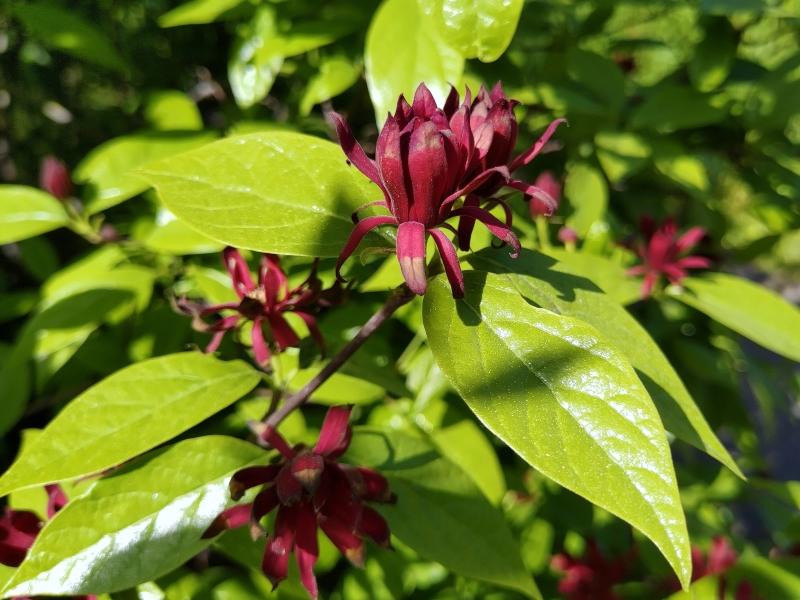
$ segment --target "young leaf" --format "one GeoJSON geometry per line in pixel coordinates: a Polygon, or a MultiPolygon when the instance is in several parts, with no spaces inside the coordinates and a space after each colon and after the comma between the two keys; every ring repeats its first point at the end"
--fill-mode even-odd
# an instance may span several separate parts
{"type": "Polygon", "coordinates": [[[770,350],[796,361],[800,361],[800,310],[769,289],[739,277],[722,273],[709,273],[699,277],[687,277],[681,282],[686,291],[675,294],[676,298],[702,312],[724,325],[770,350]]]}
{"type": "Polygon", "coordinates": [[[647,535],[663,553],[685,586],[692,575],[689,541],[666,436],[656,409],[628,361],[589,324],[529,305],[503,276],[471,271],[464,273],[467,293],[463,300],[454,301],[445,278],[437,277],[430,284],[424,303],[424,320],[429,343],[439,366],[479,419],[533,467],[560,484],[623,519],[647,535]]]}
{"type": "Polygon", "coordinates": [[[336,55],[323,59],[319,67],[319,71],[309,80],[300,103],[300,114],[309,115],[314,105],[325,101],[344,92],[356,83],[361,73],[362,68],[358,61],[343,55],[336,55]]]}
{"type": "Polygon", "coordinates": [[[355,169],[348,167],[341,149],[331,142],[302,134],[273,131],[228,138],[148,166],[140,172],[157,190],[167,207],[178,217],[208,237],[233,246],[266,252],[307,256],[338,256],[352,228],[351,213],[359,206],[380,196],[379,189],[355,169]]]}
{"type": "Polygon", "coordinates": [[[283,63],[284,55],[275,47],[267,47],[268,41],[278,35],[275,11],[269,6],[263,6],[257,10],[251,21],[238,26],[236,40],[232,48],[228,66],[228,77],[232,92],[238,105],[244,108],[252,106],[261,100],[268,94],[283,63]]]}
{"type": "Polygon", "coordinates": [[[596,328],[619,350],[625,354],[653,399],[666,429],[682,440],[708,453],[741,477],[738,467],[712,430],[672,366],[645,329],[620,305],[587,279],[575,276],[550,257],[524,249],[521,256],[515,260],[502,253],[482,251],[467,259],[477,269],[505,274],[509,281],[519,293],[543,308],[580,319],[596,328]]]}
{"type": "Polygon", "coordinates": [[[27,558],[6,586],[4,596],[101,593],[126,589],[158,577],[178,567],[202,550],[211,541],[201,539],[203,532],[229,501],[228,480],[231,474],[241,468],[265,460],[266,453],[255,445],[233,438],[221,436],[209,436],[185,440],[167,448],[155,451],[118,472],[99,480],[86,494],[68,503],[40,533],[27,558]]]}
{"type": "Polygon", "coordinates": [[[444,100],[451,84],[457,84],[461,79],[464,63],[464,57],[443,39],[431,18],[424,15],[420,7],[423,3],[407,0],[386,0],[375,14],[368,30],[365,51],[366,79],[378,123],[382,125],[388,112],[394,111],[399,93],[405,94],[409,102],[420,82],[425,82],[439,102],[444,100]]]}
{"type": "Polygon", "coordinates": [[[65,225],[69,221],[68,216],[63,206],[56,198],[45,192],[31,187],[16,185],[0,185],[0,245],[18,241],[47,232],[65,225]]]}
{"type": "Polygon", "coordinates": [[[393,431],[357,430],[344,462],[377,468],[389,481],[391,489],[399,497],[396,505],[376,506],[388,520],[392,533],[426,559],[439,562],[456,573],[514,589],[530,597],[541,598],[540,592],[522,564],[520,550],[500,512],[489,503],[470,478],[457,466],[439,455],[435,449],[422,440],[393,431]]]}
{"type": "Polygon", "coordinates": [[[80,395],[64,408],[45,428],[32,444],[26,446],[10,469],[0,479],[0,496],[14,490],[87,475],[118,465],[176,436],[234,402],[254,387],[261,376],[242,361],[224,362],[200,353],[179,353],[155,358],[132,365],[115,373],[80,395]]]}
{"type": "Polygon", "coordinates": [[[585,237],[591,227],[594,223],[603,219],[607,210],[608,198],[608,186],[602,174],[595,168],[585,163],[576,163],[569,168],[564,187],[564,194],[573,209],[573,213],[567,218],[567,225],[576,230],[581,237],[585,237]]]}
{"type": "Polygon", "coordinates": [[[510,0],[499,2],[495,0],[436,0],[432,2],[419,2],[420,7],[434,18],[443,38],[466,58],[477,58],[483,62],[494,62],[501,56],[508,46],[516,30],[524,0],[510,0]]]}
{"type": "Polygon", "coordinates": [[[182,4],[162,15],[158,19],[158,23],[160,27],[166,28],[184,25],[200,24],[204,24],[212,22],[218,19],[221,15],[243,3],[245,0],[192,0],[182,4]]]}

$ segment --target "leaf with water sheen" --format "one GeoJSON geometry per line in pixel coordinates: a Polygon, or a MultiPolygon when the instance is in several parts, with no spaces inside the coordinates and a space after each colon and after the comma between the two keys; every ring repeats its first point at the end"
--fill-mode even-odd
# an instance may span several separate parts
{"type": "Polygon", "coordinates": [[[666,428],[680,439],[708,453],[741,477],[741,472],[727,451],[715,435],[674,369],[650,335],[621,305],[610,298],[589,280],[572,274],[551,258],[531,250],[524,250],[518,259],[510,259],[506,253],[482,251],[467,259],[477,269],[503,274],[520,294],[545,309],[580,319],[593,326],[627,357],[647,389],[657,408],[666,428]]]}
{"type": "Polygon", "coordinates": [[[224,362],[200,353],[179,353],[155,358],[131,365],[111,375],[74,399],[52,420],[34,442],[25,448],[16,461],[0,480],[0,496],[14,490],[87,475],[115,466],[171,439],[242,397],[258,383],[261,375],[241,361],[224,362]]]}
{"type": "Polygon", "coordinates": [[[265,252],[321,257],[338,256],[353,227],[350,215],[360,205],[382,197],[378,188],[354,168],[348,167],[340,146],[316,137],[290,132],[271,131],[228,138],[148,166],[140,172],[156,189],[167,207],[180,219],[207,236],[225,244],[265,252]]]}
{"type": "Polygon", "coordinates": [[[752,282],[735,276],[722,273],[709,273],[699,277],[688,277],[681,282],[686,291],[675,294],[676,298],[709,316],[724,325],[770,350],[796,361],[800,361],[800,310],[771,290],[752,282]]]}
{"type": "Polygon", "coordinates": [[[425,82],[439,102],[443,101],[449,90],[450,84],[457,85],[461,78],[464,65],[464,57],[443,39],[433,19],[425,15],[415,0],[386,0],[375,14],[368,30],[365,52],[366,78],[378,125],[382,125],[388,112],[394,111],[398,96],[402,93],[410,101],[419,82],[425,82]]]}
{"type": "Polygon", "coordinates": [[[494,62],[501,56],[508,46],[516,30],[524,0],[436,0],[432,2],[428,0],[421,0],[417,3],[424,11],[435,19],[443,38],[466,58],[477,58],[483,62],[494,62]]]}
{"type": "Polygon", "coordinates": [[[428,340],[439,366],[482,423],[530,464],[551,479],[623,519],[647,535],[663,553],[683,583],[688,584],[691,572],[689,540],[666,436],[655,407],[626,358],[587,323],[529,305],[505,277],[474,271],[465,272],[466,297],[456,302],[445,279],[440,276],[431,281],[424,302],[424,319],[428,340]]]}
{"type": "Polygon", "coordinates": [[[355,432],[352,444],[342,462],[375,468],[385,475],[398,499],[396,505],[375,505],[387,519],[392,533],[426,559],[436,561],[459,574],[518,590],[531,597],[540,598],[540,593],[522,563],[518,543],[514,540],[502,513],[492,506],[473,482],[460,468],[439,454],[431,445],[417,438],[397,432],[362,429],[355,432]]]}
{"type": "Polygon", "coordinates": [[[68,221],[68,216],[62,205],[56,198],[45,192],[32,187],[16,185],[0,185],[0,245],[18,241],[47,232],[65,225],[68,221]]]}
{"type": "Polygon", "coordinates": [[[119,591],[156,578],[178,567],[207,546],[211,541],[200,539],[203,532],[229,501],[228,478],[238,469],[265,460],[266,453],[255,445],[233,438],[221,436],[208,436],[186,440],[143,457],[119,472],[99,480],[85,495],[73,500],[42,530],[28,556],[4,590],[4,596],[52,594],[83,594],[119,591]]]}

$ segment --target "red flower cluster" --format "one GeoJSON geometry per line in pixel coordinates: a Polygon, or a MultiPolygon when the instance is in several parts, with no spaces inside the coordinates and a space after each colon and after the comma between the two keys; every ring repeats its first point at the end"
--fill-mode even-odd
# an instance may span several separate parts
{"type": "Polygon", "coordinates": [[[634,249],[642,260],[642,264],[630,268],[627,273],[635,276],[644,275],[641,297],[646,298],[650,296],[657,281],[663,275],[673,284],[678,285],[687,274],[688,269],[708,268],[712,265],[709,259],[699,256],[685,256],[695,246],[696,246],[705,235],[705,229],[694,226],[679,236],[677,226],[672,219],[668,219],[659,226],[649,217],[643,217],[640,228],[645,241],[635,245],[634,249]]]}
{"type": "Polygon", "coordinates": [[[53,156],[46,156],[42,161],[40,166],[39,179],[40,187],[60,200],[64,200],[72,194],[72,184],[69,172],[65,164],[60,160],[53,156]]]}
{"type": "Polygon", "coordinates": [[[565,574],[559,583],[558,590],[569,600],[619,600],[619,596],[613,592],[613,586],[623,581],[627,569],[627,565],[632,557],[630,554],[613,560],[607,559],[600,551],[594,540],[589,540],[583,558],[574,558],[566,553],[561,553],[554,556],[551,561],[552,568],[565,574]]]}
{"type": "Polygon", "coordinates": [[[177,303],[179,310],[193,317],[193,325],[196,330],[214,334],[205,351],[214,352],[219,346],[225,334],[245,322],[250,322],[253,351],[257,362],[263,367],[270,363],[271,352],[265,332],[265,326],[274,349],[279,352],[299,345],[299,338],[284,316],[288,312],[292,312],[304,321],[312,337],[322,350],[324,343],[313,313],[317,308],[331,305],[336,301],[334,292],[341,291],[338,287],[323,291],[314,267],[306,280],[295,288],[289,288],[288,279],[281,267],[278,256],[270,254],[262,255],[256,284],[253,279],[246,261],[236,249],[229,247],[223,251],[223,261],[230,275],[233,287],[240,301],[205,306],[182,298],[177,303]],[[208,324],[204,318],[228,311],[235,313],[208,324]]]}
{"type": "Polygon", "coordinates": [[[395,502],[385,478],[373,470],[337,463],[338,459],[350,445],[349,407],[332,407],[327,413],[316,445],[311,449],[299,445],[292,448],[274,429],[265,429],[259,436],[282,454],[280,463],[264,466],[248,467],[236,473],[229,484],[233,500],[239,500],[246,490],[258,486],[263,486],[251,504],[237,505],[221,513],[203,536],[212,537],[224,530],[249,524],[260,534],[260,519],[277,508],[274,531],[268,538],[262,568],[275,587],[287,576],[289,555],[294,552],[302,583],[312,597],[316,599],[318,591],[313,569],[318,556],[317,533],[319,527],[343,554],[356,566],[363,566],[364,539],[368,537],[381,547],[389,547],[390,533],[386,521],[364,502],[395,502]]]}
{"type": "MultiPolygon", "coordinates": [[[[691,552],[693,568],[692,575],[692,582],[709,575],[719,575],[718,598],[722,600],[726,597],[727,582],[723,574],[738,561],[738,555],[728,539],[721,536],[716,536],[712,540],[707,557],[700,548],[693,546],[691,552]]],[[[747,581],[739,581],[734,594],[734,600],[758,600],[751,584],[747,581]]],[[[680,589],[678,585],[675,589],[680,589]]]]}
{"type": "MultiPolygon", "coordinates": [[[[7,507],[0,520],[0,564],[15,567],[22,563],[44,523],[40,517],[31,511],[14,510],[7,507]]],[[[67,503],[67,498],[61,487],[56,484],[49,484],[44,487],[48,497],[47,508],[47,516],[49,520],[67,503]]]]}
{"type": "Polygon", "coordinates": [[[512,246],[512,257],[519,255],[520,243],[511,229],[511,212],[503,200],[489,197],[503,187],[512,187],[531,197],[544,214],[552,214],[558,204],[544,189],[511,177],[511,173],[535,159],[563,119],[554,120],[534,145],[514,159],[510,158],[517,139],[517,122],[513,112],[516,101],[507,99],[499,83],[488,93],[483,87],[473,101],[468,89],[462,104],[456,91],[452,89],[442,108],[438,107],[431,93],[423,83],[419,85],[411,105],[400,95],[394,115],[389,115],[378,137],[375,160],[370,159],[355,139],[346,121],[337,113],[330,113],[342,147],[349,161],[380,188],[384,199],[368,204],[382,206],[390,212],[391,216],[371,216],[357,222],[339,257],[336,273],[369,231],[381,225],[398,225],[396,246],[398,261],[408,287],[416,294],[424,295],[427,285],[425,254],[426,238],[429,233],[434,239],[455,298],[464,295],[463,277],[454,245],[440,228],[455,230],[446,221],[452,217],[460,217],[458,236],[460,249],[468,249],[473,225],[477,221],[483,223],[496,238],[512,246]],[[504,223],[481,207],[482,203],[501,204],[507,213],[504,223]],[[463,206],[456,208],[456,200],[465,196],[463,206]]]}

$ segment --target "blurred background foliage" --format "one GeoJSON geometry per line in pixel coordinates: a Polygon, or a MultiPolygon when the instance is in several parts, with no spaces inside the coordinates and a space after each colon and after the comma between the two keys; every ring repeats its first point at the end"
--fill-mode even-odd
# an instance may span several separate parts
{"type": "MultiPolygon", "coordinates": [[[[129,243],[93,250],[91,242],[64,229],[3,247],[0,259],[0,382],[5,393],[36,397],[3,442],[5,463],[15,455],[21,428],[39,426],[78,390],[133,360],[182,349],[199,339],[169,307],[170,293],[195,293],[210,299],[222,297],[217,244],[182,226],[130,171],[143,164],[226,135],[283,127],[331,138],[323,111],[333,107],[346,114],[369,151],[386,101],[371,66],[381,63],[400,89],[425,76],[473,88],[501,79],[509,96],[520,99],[521,140],[532,140],[555,115],[570,119],[558,133],[559,144],[529,167],[534,173],[547,168],[564,180],[564,200],[550,231],[566,223],[579,233],[582,254],[598,254],[624,265],[632,258],[620,243],[636,232],[641,215],[674,216],[681,225],[703,225],[710,233],[704,251],[720,260],[721,268],[758,280],[797,303],[800,289],[800,0],[526,1],[509,47],[501,56],[435,21],[436,2],[416,4],[413,0],[258,1],[244,0],[72,0],[63,3],[14,1],[0,7],[0,181],[36,185],[41,157],[55,154],[69,165],[92,230],[101,231],[103,221],[129,243]],[[74,290],[95,288],[99,278],[122,294],[82,306],[74,290]],[[32,368],[33,391],[18,389],[19,368],[32,368]],[[65,314],[89,314],[92,318],[63,321],[65,314]],[[40,332],[60,332],[43,343],[40,332]]],[[[686,446],[673,446],[693,540],[706,550],[713,535],[727,535],[744,557],[731,577],[757,581],[777,599],[800,598],[800,567],[788,557],[774,571],[766,559],[797,553],[800,540],[799,391],[798,366],[751,344],[687,306],[665,298],[629,307],[669,356],[712,425],[751,478],[748,485],[686,446]]],[[[479,487],[501,504],[522,538],[524,560],[546,594],[554,595],[558,575],[548,567],[551,554],[565,550],[578,557],[595,538],[610,557],[625,554],[634,542],[630,529],[530,471],[486,437],[452,396],[418,336],[419,314],[409,308],[400,324],[376,337],[328,390],[331,402],[344,401],[357,388],[368,422],[431,434],[457,463],[461,454],[452,448],[484,448],[490,458],[457,464],[475,472],[479,487]],[[370,405],[388,394],[390,403],[370,405]]],[[[363,572],[345,569],[334,557],[321,560],[322,587],[349,599],[402,597],[479,598],[512,596],[451,574],[400,547],[396,553],[372,553],[363,572]]],[[[212,569],[188,568],[151,585],[169,598],[199,598],[211,588],[219,598],[256,597],[265,586],[256,571],[237,571],[230,565],[248,560],[223,549],[233,562],[212,558],[212,569]]],[[[642,539],[636,560],[619,592],[623,598],[651,598],[669,594],[667,566],[642,539]]],[[[344,339],[363,313],[351,305],[322,323],[327,339],[344,339]]],[[[225,422],[231,431],[244,431],[241,405],[225,422]]],[[[516,227],[531,228],[519,202],[516,227]]],[[[381,294],[366,294],[358,302],[375,305],[381,294]]],[[[374,280],[365,289],[386,289],[374,280]]],[[[289,585],[280,594],[296,597],[289,585]]]]}

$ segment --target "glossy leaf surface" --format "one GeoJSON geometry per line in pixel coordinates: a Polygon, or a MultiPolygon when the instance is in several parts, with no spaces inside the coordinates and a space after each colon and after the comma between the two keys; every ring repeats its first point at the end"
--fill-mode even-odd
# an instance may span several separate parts
{"type": "Polygon", "coordinates": [[[19,241],[64,226],[68,221],[68,216],[64,208],[56,198],[45,192],[31,187],[16,185],[0,185],[0,244],[4,244],[19,241]]]}

